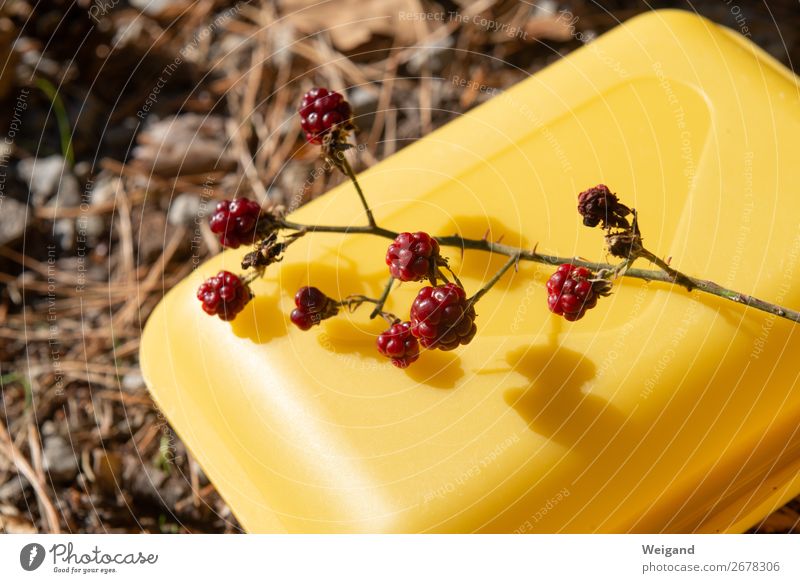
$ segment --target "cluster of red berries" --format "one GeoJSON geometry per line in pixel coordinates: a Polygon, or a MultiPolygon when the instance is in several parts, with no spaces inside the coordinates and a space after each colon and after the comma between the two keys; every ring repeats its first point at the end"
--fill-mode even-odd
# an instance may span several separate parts
{"type": "MultiPolygon", "coordinates": [[[[376,343],[379,352],[390,359],[396,367],[405,368],[418,359],[420,347],[447,351],[469,343],[476,334],[475,311],[462,288],[454,283],[438,286],[425,286],[418,294],[410,309],[410,321],[395,321],[390,328],[378,336],[376,343]]],[[[296,307],[291,314],[291,320],[299,329],[306,330],[337,313],[339,304],[314,287],[302,287],[295,296],[296,307]]]]}
{"type": "Polygon", "coordinates": [[[313,144],[321,144],[323,139],[333,128],[340,127],[347,129],[351,126],[352,111],[350,105],[340,93],[323,88],[312,88],[303,97],[299,110],[301,125],[307,141],[313,144]]]}
{"type": "Polygon", "coordinates": [[[439,256],[439,243],[426,232],[409,233],[405,232],[397,236],[393,243],[388,248],[385,260],[390,270],[392,277],[404,282],[420,281],[427,278],[431,280],[435,279],[435,270],[437,265],[441,260],[439,256]]]}
{"type": "Polygon", "coordinates": [[[475,323],[476,314],[474,308],[467,298],[464,289],[452,282],[438,287],[425,286],[418,294],[413,303],[410,312],[412,333],[418,338],[421,345],[426,348],[448,351],[469,343],[473,338],[477,330],[475,323]]]}
{"type": "Polygon", "coordinates": [[[568,264],[562,264],[547,282],[546,287],[548,294],[548,307],[551,312],[562,316],[569,321],[575,321],[583,317],[587,310],[596,306],[598,294],[593,282],[594,275],[589,269],[568,264]]]}
{"type": "Polygon", "coordinates": [[[378,350],[382,355],[391,359],[392,364],[399,368],[406,368],[419,358],[419,343],[417,339],[413,334],[412,328],[410,322],[396,322],[390,328],[379,335],[376,342],[378,350]]]}
{"type": "MultiPolygon", "coordinates": [[[[306,286],[299,289],[295,296],[295,302],[296,308],[291,312],[290,319],[293,324],[304,331],[337,314],[340,304],[315,287],[306,286]]],[[[410,323],[396,320],[389,329],[379,335],[376,342],[378,350],[381,354],[389,358],[394,365],[404,369],[419,358],[419,342],[412,332],[410,323]]]]}
{"type": "Polygon", "coordinates": [[[225,247],[237,249],[240,245],[253,243],[256,235],[261,207],[254,201],[244,198],[239,198],[232,201],[228,200],[220,201],[216,206],[214,214],[210,218],[209,225],[212,232],[218,235],[220,243],[225,247]]]}
{"type": "MultiPolygon", "coordinates": [[[[377,350],[399,368],[406,368],[419,358],[420,348],[448,351],[471,342],[476,333],[474,298],[469,299],[460,283],[435,284],[441,275],[439,268],[448,264],[441,256],[439,242],[426,232],[400,233],[387,248],[385,261],[393,278],[403,282],[419,282],[427,279],[432,283],[419,291],[411,306],[409,321],[402,321],[380,311],[392,324],[376,340],[377,350]]],[[[570,321],[578,320],[597,303],[597,298],[608,293],[608,282],[598,279],[588,268],[563,263],[546,283],[550,311],[570,321]]],[[[322,144],[325,136],[337,131],[353,129],[351,107],[340,94],[323,88],[314,88],[305,94],[299,109],[302,129],[308,142],[322,144]]],[[[256,238],[276,234],[276,229],[259,228],[260,205],[247,199],[219,202],[210,220],[211,231],[218,235],[222,245],[231,248],[254,243],[256,238]]],[[[231,321],[253,296],[242,277],[227,271],[220,271],[217,275],[205,281],[196,293],[206,313],[231,321]]],[[[624,205],[602,184],[579,194],[578,209],[586,225],[623,229],[629,226],[627,218],[633,211],[624,205]]],[[[306,286],[299,289],[294,298],[295,307],[290,314],[290,321],[302,330],[307,330],[338,313],[341,305],[352,305],[352,298],[337,302],[315,287],[306,286]]],[[[334,139],[343,140],[343,134],[336,133],[334,139]]]]}
{"type": "MultiPolygon", "coordinates": [[[[405,322],[397,321],[377,338],[378,351],[400,368],[405,368],[418,359],[420,346],[429,349],[451,350],[472,340],[477,330],[475,323],[476,313],[463,288],[453,282],[438,286],[425,286],[418,294],[410,309],[410,321],[405,322]]],[[[388,248],[386,262],[393,277],[402,281],[419,281],[429,277],[435,280],[434,269],[442,260],[439,256],[439,246],[436,240],[425,232],[401,233],[388,248]]],[[[338,305],[316,288],[305,287],[300,289],[295,298],[296,309],[291,313],[291,321],[301,329],[305,330],[336,313],[326,308],[332,303],[338,305]]]]}
{"type": "Polygon", "coordinates": [[[202,303],[203,310],[210,315],[216,315],[224,321],[232,321],[251,299],[252,295],[249,288],[239,276],[228,271],[222,270],[216,275],[202,283],[197,292],[197,297],[202,303]]]}

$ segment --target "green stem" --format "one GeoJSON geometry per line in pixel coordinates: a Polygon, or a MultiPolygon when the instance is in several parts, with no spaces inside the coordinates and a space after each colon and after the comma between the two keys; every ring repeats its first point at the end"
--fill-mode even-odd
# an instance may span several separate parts
{"type": "Polygon", "coordinates": [[[36,85],[48,98],[52,104],[59,132],[62,155],[67,162],[72,166],[74,165],[74,154],[71,139],[71,131],[68,117],[64,103],[56,87],[46,79],[40,77],[36,79],[36,85]]]}

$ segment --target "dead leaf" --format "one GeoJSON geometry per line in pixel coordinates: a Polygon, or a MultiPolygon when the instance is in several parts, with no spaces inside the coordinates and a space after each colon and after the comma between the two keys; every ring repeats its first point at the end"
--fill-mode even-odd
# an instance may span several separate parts
{"type": "Polygon", "coordinates": [[[373,35],[380,35],[393,38],[397,46],[407,46],[415,43],[418,39],[417,33],[420,20],[418,15],[425,12],[416,0],[342,0],[320,4],[317,0],[282,0],[279,4],[282,13],[297,29],[305,34],[313,34],[327,30],[335,47],[341,51],[349,51],[370,41],[373,35]]]}
{"type": "Polygon", "coordinates": [[[567,19],[560,16],[546,16],[529,19],[524,28],[524,41],[532,42],[538,39],[543,40],[549,40],[559,42],[565,42],[571,39],[574,33],[574,28],[567,19]]]}
{"type": "Polygon", "coordinates": [[[134,149],[133,156],[135,164],[146,172],[166,176],[189,175],[221,170],[234,170],[237,165],[235,158],[227,149],[223,121],[219,116],[207,116],[196,114],[182,114],[148,124],[146,128],[138,137],[138,146],[134,149]]]}
{"type": "Polygon", "coordinates": [[[29,521],[19,517],[11,515],[5,515],[0,512],[0,533],[15,534],[35,534],[38,532],[35,526],[29,521]]]}

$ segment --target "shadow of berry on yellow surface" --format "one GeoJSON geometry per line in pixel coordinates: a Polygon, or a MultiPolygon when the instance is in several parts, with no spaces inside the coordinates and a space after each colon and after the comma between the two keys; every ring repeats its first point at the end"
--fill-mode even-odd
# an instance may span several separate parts
{"type": "Polygon", "coordinates": [[[507,390],[503,398],[528,424],[530,429],[569,448],[577,448],[585,455],[598,451],[614,438],[629,421],[624,414],[603,398],[587,391],[596,373],[596,365],[577,352],[547,344],[519,349],[507,355],[507,361],[515,371],[529,379],[529,386],[507,390]]]}

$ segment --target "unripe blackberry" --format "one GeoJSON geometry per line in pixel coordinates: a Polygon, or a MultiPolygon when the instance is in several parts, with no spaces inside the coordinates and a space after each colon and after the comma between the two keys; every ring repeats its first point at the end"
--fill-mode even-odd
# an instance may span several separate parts
{"type": "Polygon", "coordinates": [[[295,296],[295,302],[296,308],[291,312],[290,317],[292,323],[302,330],[308,330],[313,326],[318,324],[323,320],[332,317],[338,313],[338,304],[315,287],[306,286],[299,289],[295,296]]]}
{"type": "Polygon", "coordinates": [[[424,348],[437,348],[445,351],[454,349],[462,344],[469,344],[477,330],[475,323],[476,314],[473,306],[469,304],[464,289],[453,283],[435,287],[427,286],[421,289],[413,303],[410,311],[412,332],[424,348]]]}
{"type": "Polygon", "coordinates": [[[199,286],[196,297],[202,302],[202,309],[209,315],[216,315],[224,321],[232,321],[250,300],[252,296],[250,289],[236,274],[223,270],[215,276],[208,279],[199,286]]]}
{"type": "Polygon", "coordinates": [[[218,235],[220,243],[225,247],[237,249],[241,244],[252,244],[255,238],[261,208],[259,204],[254,201],[244,198],[238,198],[231,201],[227,200],[220,201],[216,206],[214,213],[210,218],[209,225],[212,232],[218,235]]]}
{"type": "Polygon", "coordinates": [[[595,275],[588,268],[576,266],[569,264],[562,264],[549,279],[546,285],[548,296],[548,307],[551,312],[562,316],[569,321],[575,321],[583,317],[586,311],[596,306],[598,295],[607,295],[608,283],[590,281],[595,275]]]}
{"type": "Polygon", "coordinates": [[[324,136],[333,128],[338,126],[347,129],[351,127],[352,110],[349,104],[341,94],[324,88],[313,88],[304,95],[299,110],[301,121],[301,126],[305,134],[307,141],[313,144],[321,144],[324,136]]]}
{"type": "Polygon", "coordinates": [[[399,368],[405,368],[417,360],[419,356],[419,343],[412,333],[410,322],[399,322],[392,325],[390,328],[379,335],[376,342],[379,352],[383,355],[391,359],[392,364],[399,368]]]}
{"type": "Polygon", "coordinates": [[[404,282],[419,281],[435,275],[436,266],[439,259],[439,243],[425,232],[409,233],[405,232],[398,235],[392,244],[388,248],[385,260],[390,269],[390,273],[394,278],[404,282]]]}

